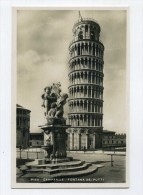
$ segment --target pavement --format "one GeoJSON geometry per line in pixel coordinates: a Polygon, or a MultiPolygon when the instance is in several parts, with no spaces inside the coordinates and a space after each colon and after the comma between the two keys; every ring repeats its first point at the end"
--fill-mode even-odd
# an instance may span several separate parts
{"type": "MultiPolygon", "coordinates": [[[[67,183],[69,182],[72,183],[74,182],[74,178],[77,179],[76,182],[78,183],[82,181],[86,181],[88,183],[124,183],[126,180],[126,153],[124,152],[119,152],[107,151],[103,153],[103,151],[99,150],[101,151],[89,151],[85,152],[81,151],[73,151],[67,152],[67,156],[76,159],[87,162],[88,163],[92,163],[93,166],[101,166],[101,168],[96,170],[97,171],[93,171],[93,173],[89,175],[79,176],[81,175],[76,176],[72,179],[69,174],[67,178],[68,179],[61,180],[55,181],[57,180],[53,180],[50,182],[67,183]],[[112,164],[111,161],[111,155],[113,154],[112,158],[112,164]]],[[[32,151],[30,152],[29,153],[29,158],[37,157],[35,156],[36,152],[32,151]]],[[[22,157],[26,158],[27,154],[28,151],[23,151],[22,153],[22,157]]],[[[44,154],[43,152],[39,153],[39,158],[43,158],[44,154]]],[[[25,180],[22,181],[25,182],[25,180]]]]}

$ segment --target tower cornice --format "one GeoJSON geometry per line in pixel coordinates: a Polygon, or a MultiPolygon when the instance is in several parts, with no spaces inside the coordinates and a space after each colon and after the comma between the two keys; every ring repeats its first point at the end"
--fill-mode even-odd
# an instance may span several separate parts
{"type": "Polygon", "coordinates": [[[98,60],[102,60],[103,65],[104,63],[104,62],[102,58],[100,57],[89,54],[87,55],[88,54],[84,55],[80,55],[76,56],[70,58],[69,62],[70,64],[71,60],[78,58],[82,58],[85,57],[90,58],[94,58],[98,60]]]}
{"type": "Polygon", "coordinates": [[[98,23],[95,19],[91,18],[82,18],[82,20],[75,22],[74,27],[73,25],[73,30],[72,30],[73,32],[75,28],[80,25],[85,25],[88,24],[86,25],[92,24],[97,27],[99,32],[101,31],[100,25],[98,23]]]}
{"type": "Polygon", "coordinates": [[[75,70],[71,71],[68,75],[69,77],[72,73],[81,72],[87,72],[88,71],[96,73],[101,76],[104,77],[104,73],[101,71],[92,69],[88,69],[84,68],[86,69],[75,70]]]}
{"type": "Polygon", "coordinates": [[[87,44],[87,42],[92,43],[98,44],[102,45],[104,51],[104,46],[101,40],[97,41],[97,40],[86,39],[78,40],[74,40],[74,39],[70,42],[69,47],[70,48],[72,44],[76,43],[80,43],[85,41],[87,44]]]}

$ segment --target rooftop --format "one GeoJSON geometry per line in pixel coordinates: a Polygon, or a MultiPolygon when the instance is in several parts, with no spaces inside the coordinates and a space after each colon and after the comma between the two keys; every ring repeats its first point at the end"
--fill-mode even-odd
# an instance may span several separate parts
{"type": "Polygon", "coordinates": [[[103,130],[103,133],[115,133],[115,131],[105,130],[103,130]]]}
{"type": "Polygon", "coordinates": [[[31,112],[29,109],[25,108],[18,104],[16,104],[16,108],[23,109],[31,112]]]}
{"type": "Polygon", "coordinates": [[[73,29],[77,26],[81,24],[85,24],[85,23],[89,24],[90,23],[97,26],[99,29],[99,33],[101,29],[100,30],[100,26],[96,20],[92,18],[82,18],[80,19],[74,23],[73,28],[73,29]]]}

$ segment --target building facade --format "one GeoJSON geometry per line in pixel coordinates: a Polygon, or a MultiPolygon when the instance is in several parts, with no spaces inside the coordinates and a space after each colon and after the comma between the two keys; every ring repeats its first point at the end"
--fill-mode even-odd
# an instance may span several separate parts
{"type": "Polygon", "coordinates": [[[16,146],[19,147],[27,148],[29,145],[30,128],[30,113],[31,111],[17,104],[16,107],[16,114],[17,112],[16,119],[16,135],[17,139],[16,139],[17,141],[16,146]]]}
{"type": "Polygon", "coordinates": [[[42,147],[40,146],[44,145],[44,136],[43,132],[41,133],[30,133],[30,146],[33,147],[42,147]]]}
{"type": "Polygon", "coordinates": [[[116,134],[116,133],[112,131],[105,130],[103,131],[102,142],[102,146],[103,148],[114,147],[126,147],[126,134],[116,134]]]}
{"type": "Polygon", "coordinates": [[[71,127],[68,131],[68,137],[67,148],[70,150],[82,150],[84,147],[88,150],[93,150],[102,147],[102,135],[103,127],[102,123],[103,119],[103,76],[104,78],[103,69],[104,63],[103,59],[104,51],[104,47],[103,43],[99,39],[101,30],[99,24],[95,20],[91,19],[84,19],[80,16],[78,23],[77,21],[73,27],[73,34],[74,38],[69,47],[70,56],[69,65],[69,94],[69,112],[68,117],[71,127]]]}

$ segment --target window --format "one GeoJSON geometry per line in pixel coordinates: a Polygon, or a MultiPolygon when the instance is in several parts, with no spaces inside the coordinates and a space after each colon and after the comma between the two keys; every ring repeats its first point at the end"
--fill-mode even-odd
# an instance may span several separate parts
{"type": "Polygon", "coordinates": [[[23,131],[23,137],[25,137],[25,131],[23,131]]]}
{"type": "Polygon", "coordinates": [[[87,34],[88,30],[88,25],[86,25],[85,27],[85,31],[87,34]]]}
{"type": "Polygon", "coordinates": [[[91,39],[94,40],[95,40],[95,35],[94,31],[91,31],[91,39]]]}
{"type": "Polygon", "coordinates": [[[81,30],[78,35],[78,39],[80,40],[83,39],[83,32],[81,30]]]}
{"type": "Polygon", "coordinates": [[[77,126],[79,126],[79,119],[77,122],[77,126]]]}

